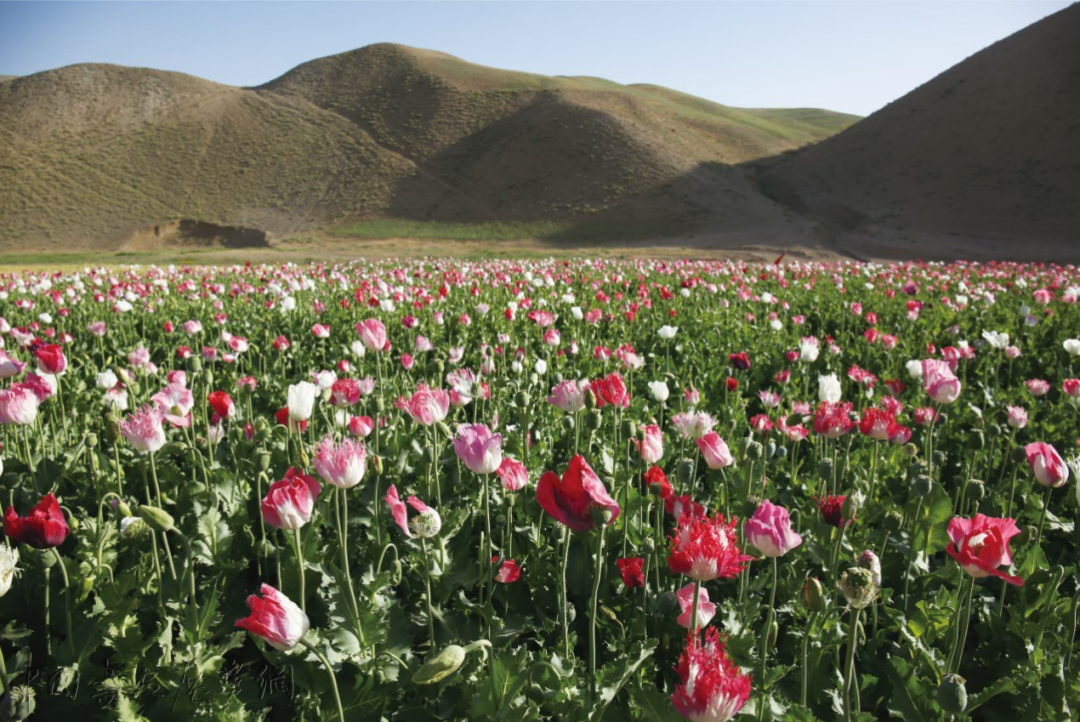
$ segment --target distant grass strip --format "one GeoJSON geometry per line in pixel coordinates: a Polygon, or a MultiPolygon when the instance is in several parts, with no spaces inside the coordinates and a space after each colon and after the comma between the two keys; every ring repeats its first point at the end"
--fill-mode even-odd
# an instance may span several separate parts
{"type": "Polygon", "coordinates": [[[661,220],[636,222],[626,221],[592,221],[573,223],[546,222],[450,222],[397,219],[373,219],[353,223],[330,230],[332,236],[378,240],[395,238],[425,240],[470,241],[501,241],[532,240],[562,242],[595,242],[641,240],[686,232],[687,227],[674,222],[661,220]]]}

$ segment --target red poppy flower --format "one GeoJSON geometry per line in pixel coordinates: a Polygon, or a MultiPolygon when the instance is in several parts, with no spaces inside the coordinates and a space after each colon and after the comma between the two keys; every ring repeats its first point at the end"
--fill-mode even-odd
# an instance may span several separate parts
{"type": "Polygon", "coordinates": [[[54,495],[50,492],[33,508],[27,517],[19,517],[10,505],[5,513],[3,523],[4,533],[14,541],[39,549],[53,548],[63,543],[69,534],[70,529],[54,495]]]}
{"type": "Polygon", "coordinates": [[[645,587],[645,580],[643,570],[644,558],[636,557],[617,559],[616,563],[621,575],[624,585],[629,588],[645,587]]]}
{"type": "Polygon", "coordinates": [[[604,485],[581,455],[576,455],[572,459],[568,468],[561,479],[553,472],[546,472],[538,482],[536,497],[541,506],[552,518],[576,532],[589,531],[595,528],[598,523],[593,514],[594,509],[610,511],[611,515],[608,523],[613,523],[620,513],[620,506],[609,494],[604,485]]]}

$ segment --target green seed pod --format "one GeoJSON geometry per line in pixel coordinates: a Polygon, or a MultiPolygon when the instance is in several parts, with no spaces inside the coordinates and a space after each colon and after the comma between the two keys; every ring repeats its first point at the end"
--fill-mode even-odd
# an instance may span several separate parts
{"type": "Polygon", "coordinates": [[[762,458],[764,453],[764,450],[761,444],[757,442],[751,442],[747,449],[747,456],[753,460],[758,460],[762,458]]]}
{"type": "Polygon", "coordinates": [[[561,424],[564,431],[569,432],[573,431],[575,426],[575,420],[574,415],[563,415],[562,419],[561,424]]]}
{"type": "Polygon", "coordinates": [[[376,409],[380,414],[385,411],[385,403],[383,398],[381,395],[376,397],[375,401],[375,405],[376,409]]]}
{"type": "Polygon", "coordinates": [[[775,441],[769,440],[765,447],[765,452],[766,458],[772,459],[776,455],[777,447],[775,441]]]}
{"type": "Polygon", "coordinates": [[[776,458],[781,459],[785,459],[788,454],[788,450],[786,446],[781,446],[776,448],[776,458]]]}
{"type": "Polygon", "coordinates": [[[827,602],[821,582],[816,578],[811,577],[807,579],[802,588],[802,600],[805,607],[810,611],[816,613],[821,613],[825,611],[827,607],[827,602]]]}
{"type": "Polygon", "coordinates": [[[842,573],[837,585],[852,608],[857,609],[862,609],[870,605],[877,596],[877,588],[874,582],[871,570],[860,567],[851,567],[842,573]]]}
{"type": "Polygon", "coordinates": [[[1013,449],[1013,455],[1014,459],[1018,462],[1025,463],[1027,462],[1027,455],[1026,450],[1024,446],[1018,446],[1013,449]]]}
{"type": "Polygon", "coordinates": [[[214,383],[214,375],[212,370],[210,367],[206,367],[203,372],[202,377],[203,377],[203,381],[207,387],[213,387],[214,383]]]}
{"type": "Polygon", "coordinates": [[[594,523],[601,525],[605,525],[609,523],[613,515],[611,508],[597,506],[590,507],[590,516],[594,523]]]}
{"type": "Polygon", "coordinates": [[[920,475],[915,478],[911,488],[913,492],[916,496],[925,498],[927,496],[932,492],[934,483],[931,478],[925,475],[920,475]]]}
{"type": "Polygon", "coordinates": [[[444,421],[438,421],[437,424],[438,429],[443,438],[446,439],[452,438],[454,435],[453,431],[450,428],[444,421]]]}
{"type": "Polygon", "coordinates": [[[624,420],[622,429],[624,438],[629,439],[637,436],[638,430],[636,422],[631,419],[624,420]]]}
{"type": "Polygon", "coordinates": [[[823,478],[831,478],[833,471],[833,463],[831,459],[825,458],[819,464],[819,475],[823,478]]]}
{"type": "Polygon", "coordinates": [[[940,451],[933,451],[933,459],[935,466],[941,467],[946,463],[947,457],[945,453],[940,451]]]}
{"type": "Polygon", "coordinates": [[[457,671],[465,661],[466,649],[457,645],[449,645],[436,655],[428,659],[413,676],[413,682],[418,685],[431,684],[438,682],[457,671]]]}
{"type": "Polygon", "coordinates": [[[740,442],[740,450],[744,456],[748,454],[751,446],[755,443],[752,436],[748,436],[740,442]]]}
{"type": "Polygon", "coordinates": [[[903,451],[905,456],[909,458],[914,458],[918,456],[919,450],[917,445],[909,442],[903,446],[903,451]]]}
{"type": "Polygon", "coordinates": [[[658,614],[666,617],[674,613],[680,609],[680,605],[674,592],[668,591],[659,596],[656,603],[656,610],[658,614]]]}
{"type": "Polygon", "coordinates": [[[530,404],[531,400],[530,394],[526,391],[520,391],[514,396],[515,405],[519,408],[528,408],[530,404]]]}
{"type": "Polygon", "coordinates": [[[987,435],[992,438],[996,438],[1001,436],[1004,434],[1004,430],[1001,425],[996,423],[990,425],[987,429],[987,435]]]}
{"type": "Polygon", "coordinates": [[[642,548],[645,554],[651,554],[655,551],[656,547],[655,540],[651,537],[645,537],[647,538],[643,541],[642,548]]]}
{"type": "Polygon", "coordinates": [[[29,556],[38,568],[43,569],[51,569],[57,562],[57,558],[51,549],[37,550],[29,556]]]}
{"type": "Polygon", "coordinates": [[[19,685],[12,688],[0,703],[0,717],[6,722],[21,722],[29,718],[34,712],[36,707],[35,692],[29,685],[19,685]]]}
{"type": "Polygon", "coordinates": [[[693,463],[690,459],[680,459],[676,467],[676,477],[681,487],[685,488],[691,483],[693,474],[693,463]]]}
{"type": "Polygon", "coordinates": [[[199,373],[203,367],[202,359],[198,356],[190,356],[187,361],[187,370],[193,374],[199,373]]]}
{"type": "Polygon", "coordinates": [[[985,446],[985,437],[982,431],[975,431],[974,433],[970,433],[967,438],[967,448],[974,450],[982,450],[985,446]]]}
{"type": "Polygon", "coordinates": [[[93,449],[97,447],[99,443],[99,439],[97,434],[91,433],[86,436],[86,443],[89,448],[93,449]]]}
{"type": "Polygon", "coordinates": [[[962,715],[967,706],[968,698],[965,683],[965,679],[955,674],[947,674],[943,678],[937,690],[936,695],[937,702],[945,712],[951,715],[962,715]]]}
{"type": "Polygon", "coordinates": [[[1028,525],[1021,528],[1021,533],[1015,536],[1013,540],[1015,544],[1020,545],[1026,544],[1038,537],[1038,530],[1032,525],[1028,525]]]}
{"type": "Polygon", "coordinates": [[[435,453],[433,447],[427,444],[422,450],[421,458],[424,464],[430,464],[434,462],[435,458],[435,453]]]}
{"type": "Polygon", "coordinates": [[[265,449],[258,449],[256,453],[258,461],[259,468],[262,472],[266,472],[270,469],[271,463],[271,455],[269,451],[265,449]]]}
{"type": "Polygon", "coordinates": [[[599,430],[602,426],[603,418],[599,409],[592,409],[587,416],[587,425],[590,430],[595,431],[599,430]]]}
{"type": "Polygon", "coordinates": [[[164,533],[169,531],[175,528],[175,521],[171,515],[159,508],[146,505],[140,505],[138,514],[153,530],[164,533]]]}
{"type": "Polygon", "coordinates": [[[975,501],[980,501],[984,499],[986,495],[986,491],[985,482],[976,479],[972,479],[967,482],[967,493],[969,498],[975,501]]]}

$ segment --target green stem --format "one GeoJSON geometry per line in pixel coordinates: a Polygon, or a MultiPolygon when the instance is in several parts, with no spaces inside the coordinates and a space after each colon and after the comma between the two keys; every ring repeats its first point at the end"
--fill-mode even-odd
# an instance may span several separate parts
{"type": "Polygon", "coordinates": [[[427,621],[429,634],[429,654],[434,654],[436,641],[434,627],[434,620],[432,600],[430,562],[425,538],[421,537],[421,546],[424,559],[424,563],[426,590],[427,621]]]}
{"type": "Polygon", "coordinates": [[[596,621],[597,607],[602,569],[604,543],[604,536],[607,524],[602,523],[599,530],[595,559],[595,568],[594,581],[590,606],[591,610],[590,621],[590,682],[593,702],[597,697],[597,676],[596,672],[597,666],[596,621]]]}
{"type": "Polygon", "coordinates": [[[294,529],[294,539],[298,568],[300,604],[301,610],[306,613],[306,595],[305,564],[303,554],[300,528],[294,529]]]}
{"type": "Polygon", "coordinates": [[[70,599],[71,595],[69,578],[64,562],[56,548],[54,546],[51,550],[61,571],[62,579],[65,591],[65,596],[64,605],[67,639],[70,650],[74,656],[75,652],[72,621],[71,611],[70,607],[71,601],[70,599]]]}
{"type": "Polygon", "coordinates": [[[335,674],[331,665],[325,656],[311,643],[301,638],[301,643],[310,651],[316,655],[326,669],[329,675],[336,705],[338,717],[342,722],[346,719],[343,708],[335,674]]]}
{"type": "Polygon", "coordinates": [[[843,696],[845,720],[849,722],[853,717],[850,696],[851,686],[854,678],[855,664],[855,651],[858,634],[858,625],[861,609],[854,609],[850,611],[851,617],[849,632],[849,643],[843,685],[843,696]]]}
{"type": "Polygon", "coordinates": [[[1049,504],[1051,491],[1053,487],[1047,485],[1043,503],[1043,509],[1041,515],[1036,539],[1034,544],[1034,548],[1038,548],[1040,544],[1044,526],[1046,520],[1049,504]]]}
{"type": "Polygon", "coordinates": [[[915,552],[915,541],[923,503],[921,496],[917,504],[916,512],[913,518],[909,544],[909,551],[905,570],[904,587],[904,609],[906,614],[908,609],[910,578],[910,570],[914,560],[915,552]]]}
{"type": "Polygon", "coordinates": [[[568,660],[570,654],[569,633],[567,587],[567,572],[571,537],[569,529],[564,526],[562,539],[563,547],[563,554],[560,578],[560,615],[562,623],[563,637],[564,657],[568,660]]]}

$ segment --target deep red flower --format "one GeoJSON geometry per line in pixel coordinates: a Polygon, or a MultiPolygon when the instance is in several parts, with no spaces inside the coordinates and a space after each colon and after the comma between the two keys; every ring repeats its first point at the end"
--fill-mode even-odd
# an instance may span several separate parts
{"type": "Polygon", "coordinates": [[[711,518],[684,513],[679,519],[677,528],[671,538],[671,553],[667,559],[672,572],[685,575],[696,580],[705,581],[720,578],[730,579],[738,575],[745,567],[745,563],[753,558],[742,553],[737,546],[738,536],[736,529],[737,520],[733,518],[729,521],[719,514],[711,518]]]}
{"type": "Polygon", "coordinates": [[[553,472],[546,472],[541,478],[537,486],[536,497],[539,504],[552,518],[576,532],[589,531],[597,527],[598,522],[593,515],[593,509],[610,511],[609,525],[620,515],[620,506],[609,494],[604,485],[582,456],[575,455],[561,479],[553,472]]]}
{"type": "Polygon", "coordinates": [[[235,415],[236,411],[236,407],[229,394],[224,391],[219,390],[213,392],[208,395],[208,402],[214,412],[222,418],[229,418],[235,415]]]}
{"type": "Polygon", "coordinates": [[[751,367],[751,363],[747,353],[743,352],[733,353],[729,355],[729,361],[733,367],[739,370],[749,370],[751,367]]]}
{"type": "Polygon", "coordinates": [[[643,568],[644,562],[644,558],[638,557],[617,559],[616,563],[621,575],[624,585],[629,588],[644,587],[645,583],[643,568]]]}
{"type": "Polygon", "coordinates": [[[835,495],[833,496],[825,496],[817,498],[818,506],[825,522],[834,527],[841,528],[855,520],[846,519],[842,517],[842,509],[847,495],[835,495]]]}
{"type": "Polygon", "coordinates": [[[6,510],[3,521],[4,533],[15,542],[22,543],[38,549],[43,549],[56,547],[63,543],[69,534],[70,530],[63,513],[54,495],[50,492],[36,505],[26,517],[19,517],[11,506],[6,510]]]}
{"type": "Polygon", "coordinates": [[[738,388],[738,381],[733,377],[728,377],[726,381],[726,387],[729,392],[735,392],[738,388]]]}
{"type": "Polygon", "coordinates": [[[298,430],[302,432],[306,431],[308,423],[306,420],[300,421],[290,421],[289,411],[288,407],[284,407],[276,412],[275,413],[275,418],[278,423],[282,425],[287,425],[291,423],[294,431],[298,430]]]}
{"type": "Polygon", "coordinates": [[[56,375],[63,373],[67,367],[67,360],[61,347],[55,344],[40,345],[36,347],[33,352],[37,362],[38,369],[45,373],[56,375]]]}
{"type": "Polygon", "coordinates": [[[646,472],[644,476],[646,484],[650,487],[656,484],[659,488],[659,497],[665,500],[672,496],[673,491],[672,486],[661,468],[657,466],[652,466],[646,472]]]}

